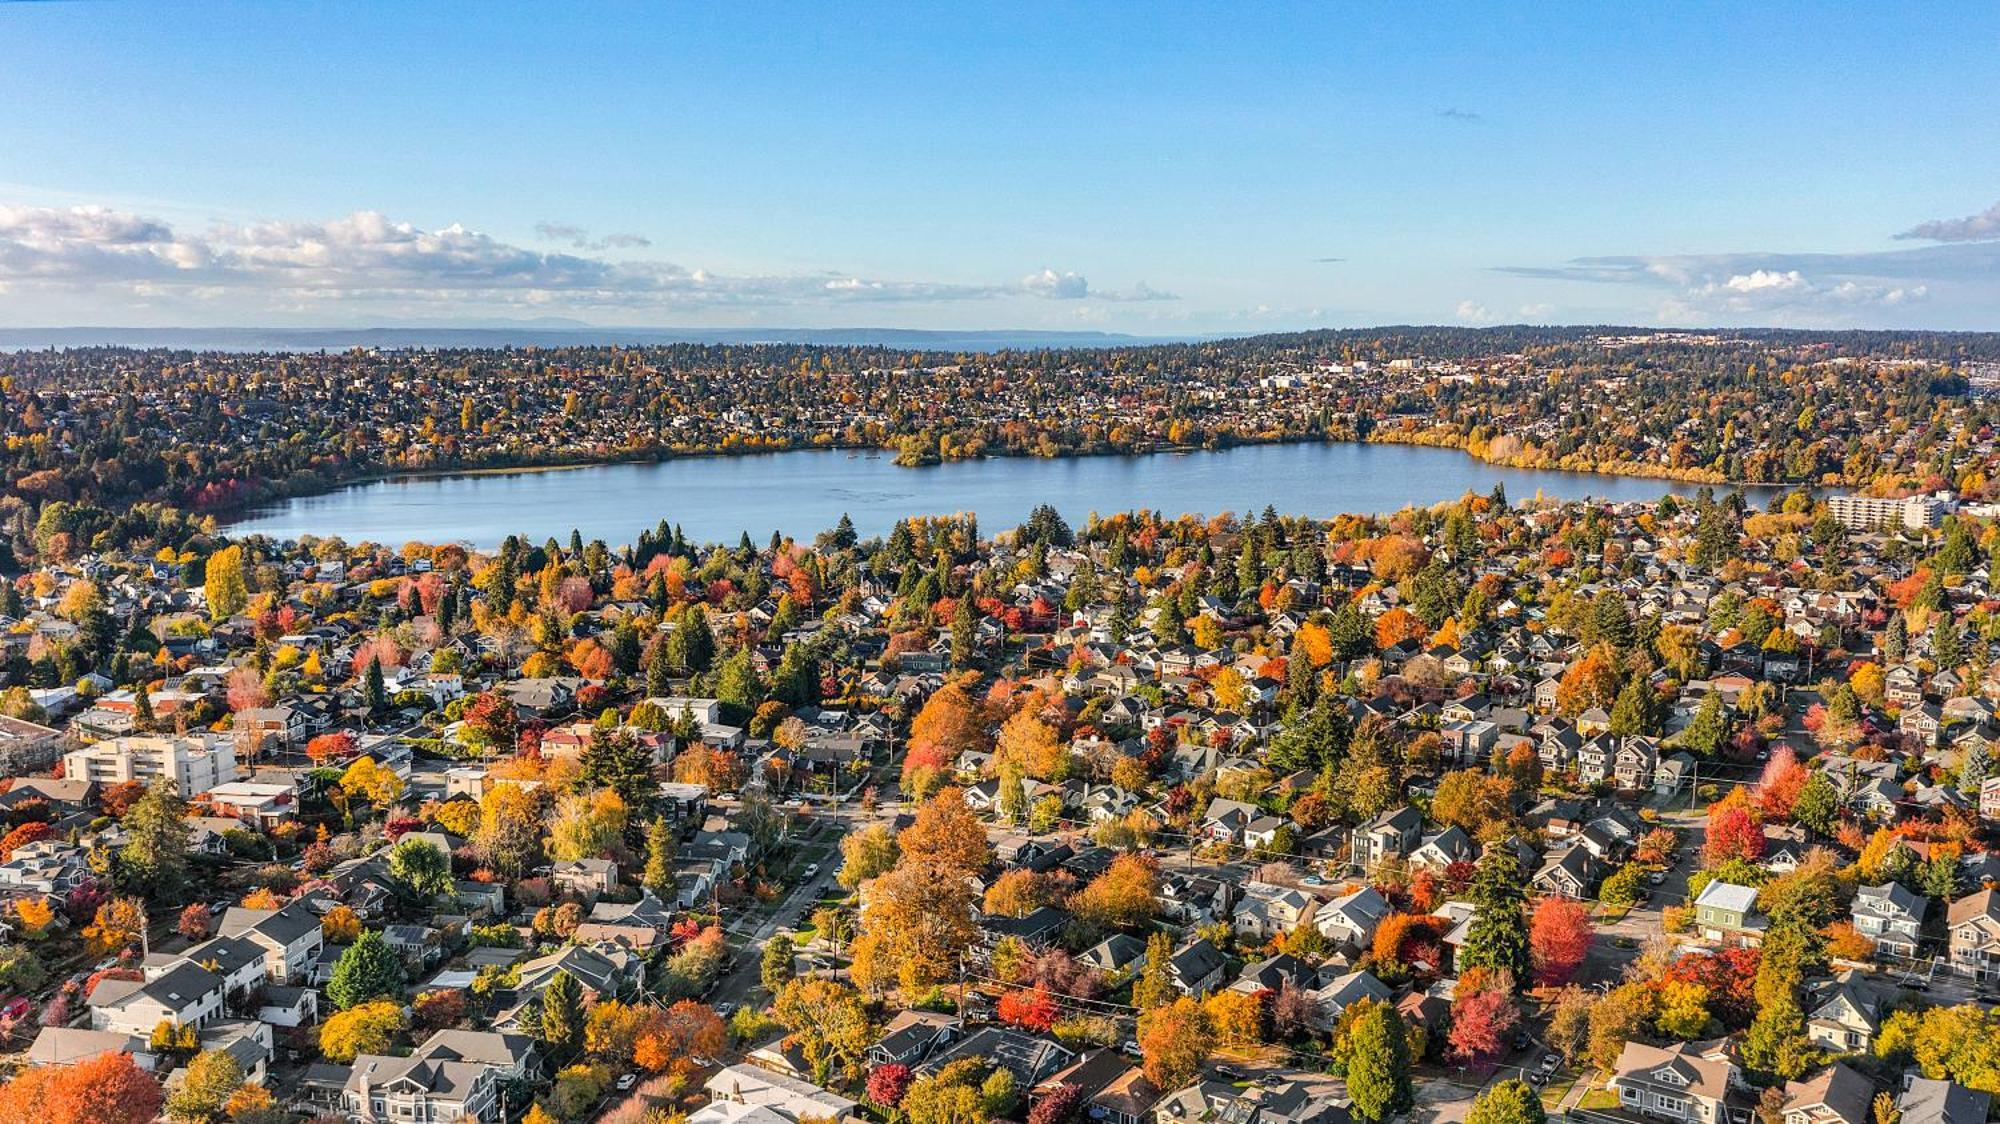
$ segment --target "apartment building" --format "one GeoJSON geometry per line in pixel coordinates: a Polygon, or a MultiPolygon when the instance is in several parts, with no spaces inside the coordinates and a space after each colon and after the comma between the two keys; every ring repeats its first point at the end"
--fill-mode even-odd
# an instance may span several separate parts
{"type": "Polygon", "coordinates": [[[237,779],[238,773],[231,739],[213,734],[185,735],[136,735],[114,738],[71,751],[64,756],[66,778],[111,785],[132,781],[148,786],[162,776],[173,782],[184,799],[237,779]]]}

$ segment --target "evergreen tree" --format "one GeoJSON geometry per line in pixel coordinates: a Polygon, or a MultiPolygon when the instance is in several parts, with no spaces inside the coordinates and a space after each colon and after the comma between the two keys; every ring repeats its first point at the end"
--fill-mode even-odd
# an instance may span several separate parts
{"type": "Polygon", "coordinates": [[[658,789],[653,776],[650,755],[630,732],[621,728],[609,730],[594,726],[580,760],[582,782],[586,788],[609,788],[617,792],[628,808],[635,812],[648,806],[658,789]]]}
{"type": "Polygon", "coordinates": [[[676,840],[666,819],[662,817],[653,820],[647,830],[647,858],[642,877],[642,886],[663,902],[672,901],[675,895],[674,869],[676,853],[676,840]]]}
{"type": "Polygon", "coordinates": [[[133,712],[133,726],[136,731],[145,732],[153,730],[156,724],[156,719],[151,702],[148,682],[142,681],[134,689],[133,712]]]}
{"type": "Polygon", "coordinates": [[[583,1016],[580,988],[576,980],[565,970],[557,969],[542,992],[542,1004],[537,1035],[557,1056],[566,1056],[581,1043],[583,1031],[583,1016]]]}
{"type": "Polygon", "coordinates": [[[379,931],[371,930],[365,932],[340,955],[326,989],[327,998],[341,1011],[377,998],[399,996],[404,980],[401,958],[387,945],[379,931]]]}
{"type": "Polygon", "coordinates": [[[1478,861],[1469,895],[1478,908],[1456,961],[1460,968],[1479,967],[1511,973],[1517,984],[1527,981],[1532,964],[1524,906],[1526,877],[1510,846],[1492,845],[1478,861]]]}
{"type": "MultiPolygon", "coordinates": [[[[1710,691],[1703,698],[1689,724],[1675,737],[1679,745],[1706,757],[1715,757],[1727,742],[1728,735],[1727,720],[1722,708],[1720,692],[1710,691]]],[[[1624,698],[1621,691],[1620,702],[1624,698]]]]}
{"type": "Polygon", "coordinates": [[[774,996],[783,989],[795,976],[793,961],[795,951],[793,943],[789,936],[782,933],[770,937],[765,946],[760,967],[760,976],[763,987],[774,996]]]}
{"type": "Polygon", "coordinates": [[[380,658],[371,656],[364,678],[364,702],[372,712],[379,712],[387,708],[389,702],[380,658]]]}
{"type": "Polygon", "coordinates": [[[1610,717],[1610,732],[1619,735],[1650,735],[1659,731],[1659,693],[1642,676],[1634,675],[1628,679],[1616,698],[1610,717]]]}
{"type": "Polygon", "coordinates": [[[171,899],[178,894],[187,876],[190,832],[186,817],[186,806],[172,780],[162,775],[133,805],[123,822],[128,838],[119,853],[120,865],[131,880],[156,898],[171,899]]]}
{"type": "Polygon", "coordinates": [[[1368,1124],[1378,1124],[1410,1108],[1414,1104],[1407,1032],[1397,1012],[1385,1002],[1363,1000],[1368,1005],[1348,1032],[1346,1082],[1355,1118],[1368,1124]]]}
{"type": "Polygon", "coordinates": [[[970,666],[976,653],[976,621],[970,592],[965,596],[960,597],[952,619],[950,630],[952,664],[961,669],[970,666]]]}

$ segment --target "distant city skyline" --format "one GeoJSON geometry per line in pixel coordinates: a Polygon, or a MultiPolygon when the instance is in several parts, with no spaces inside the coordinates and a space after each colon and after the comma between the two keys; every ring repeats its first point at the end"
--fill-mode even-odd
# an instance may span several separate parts
{"type": "Polygon", "coordinates": [[[1295,6],[461,5],[264,5],[0,4],[0,327],[573,324],[638,327],[1095,330],[1158,338],[1400,323],[1538,323],[2000,329],[2000,156],[1990,107],[2000,103],[2000,12],[1975,7],[1730,5],[1396,8],[1295,6]]]}

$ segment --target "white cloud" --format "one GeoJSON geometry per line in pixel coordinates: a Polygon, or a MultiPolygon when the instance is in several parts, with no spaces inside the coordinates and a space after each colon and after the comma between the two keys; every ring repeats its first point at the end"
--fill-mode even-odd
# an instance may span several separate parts
{"type": "MultiPolygon", "coordinates": [[[[113,288],[146,301],[248,299],[268,309],[290,309],[331,302],[409,305],[443,302],[552,309],[784,306],[975,301],[1033,296],[1067,300],[1174,300],[1142,283],[1129,292],[1094,291],[1078,273],[1044,270],[1012,285],[869,278],[840,273],[734,275],[657,260],[612,260],[586,253],[552,252],[516,246],[459,224],[429,230],[365,210],[334,220],[219,223],[199,233],[178,230],[163,221],[97,207],[56,208],[0,206],[0,284],[76,290],[113,288]]],[[[537,237],[592,250],[648,246],[639,234],[615,234],[597,238],[573,224],[542,223],[537,237]]]]}
{"type": "Polygon", "coordinates": [[[1458,302],[1455,311],[1456,319],[1470,323],[1492,323],[1497,319],[1485,305],[1469,299],[1458,302]]]}
{"type": "Polygon", "coordinates": [[[2000,201],[1982,212],[1961,218],[1926,221],[1896,235],[1898,239],[1914,239],[1943,242],[1981,241],[2000,239],[2000,201]]]}
{"type": "Polygon", "coordinates": [[[1802,274],[1795,269],[1781,273],[1768,270],[1757,270],[1747,274],[1734,275],[1722,284],[1722,288],[1741,293],[1751,293],[1769,290],[1782,291],[1806,288],[1807,284],[1802,274]]]}
{"type": "Polygon", "coordinates": [[[1059,273],[1052,269],[1045,269],[1021,279],[1021,289],[1033,294],[1053,299],[1080,299],[1089,295],[1089,285],[1084,277],[1074,272],[1059,273]]]}

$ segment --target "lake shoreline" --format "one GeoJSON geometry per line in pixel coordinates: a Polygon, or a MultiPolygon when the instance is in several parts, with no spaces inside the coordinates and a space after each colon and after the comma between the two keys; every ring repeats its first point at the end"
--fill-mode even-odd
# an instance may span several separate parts
{"type": "Polygon", "coordinates": [[[863,444],[790,445],[765,449],[667,450],[579,460],[528,461],[520,464],[402,470],[349,477],[299,492],[282,492],[225,508],[208,509],[221,530],[259,518],[296,501],[315,499],[377,484],[534,475],[623,466],[663,465],[676,462],[748,459],[806,453],[876,454],[899,469],[916,472],[990,461],[1052,462],[1110,458],[1142,459],[1152,457],[1225,453],[1233,449],[1323,445],[1365,446],[1378,445],[1453,451],[1475,463],[1518,471],[1669,482],[1726,491],[1735,489],[1824,491],[1852,485],[1777,481],[1740,481],[1631,463],[1584,468],[1488,457],[1473,452],[1462,443],[1414,439],[1378,431],[1362,439],[1306,437],[1233,440],[1215,445],[1164,446],[1143,450],[1097,449],[1065,450],[1054,457],[1025,452],[1001,451],[911,465],[898,462],[892,448],[863,444]]]}
{"type": "MultiPolygon", "coordinates": [[[[1690,497],[1703,483],[1569,470],[1514,468],[1440,446],[1397,442],[1312,441],[1237,445],[1222,449],[1048,458],[1001,456],[949,461],[913,473],[876,448],[794,450],[732,456],[700,456],[389,475],[322,493],[259,505],[221,527],[226,535],[295,538],[306,535],[395,544],[408,541],[461,542],[488,549],[509,534],[572,530],[613,543],[627,542],[663,518],[700,542],[734,541],[744,533],[760,539],[773,530],[806,538],[850,516],[863,535],[885,534],[904,518],[972,513],[989,526],[1010,526],[1047,502],[1072,519],[1145,509],[1164,514],[1258,511],[1271,504],[1324,519],[1343,514],[1386,515],[1410,506],[1431,506],[1503,486],[1513,498],[1647,503],[1669,493],[1690,497]]],[[[1761,507],[1783,489],[1750,487],[1752,501],[1761,507]]]]}

